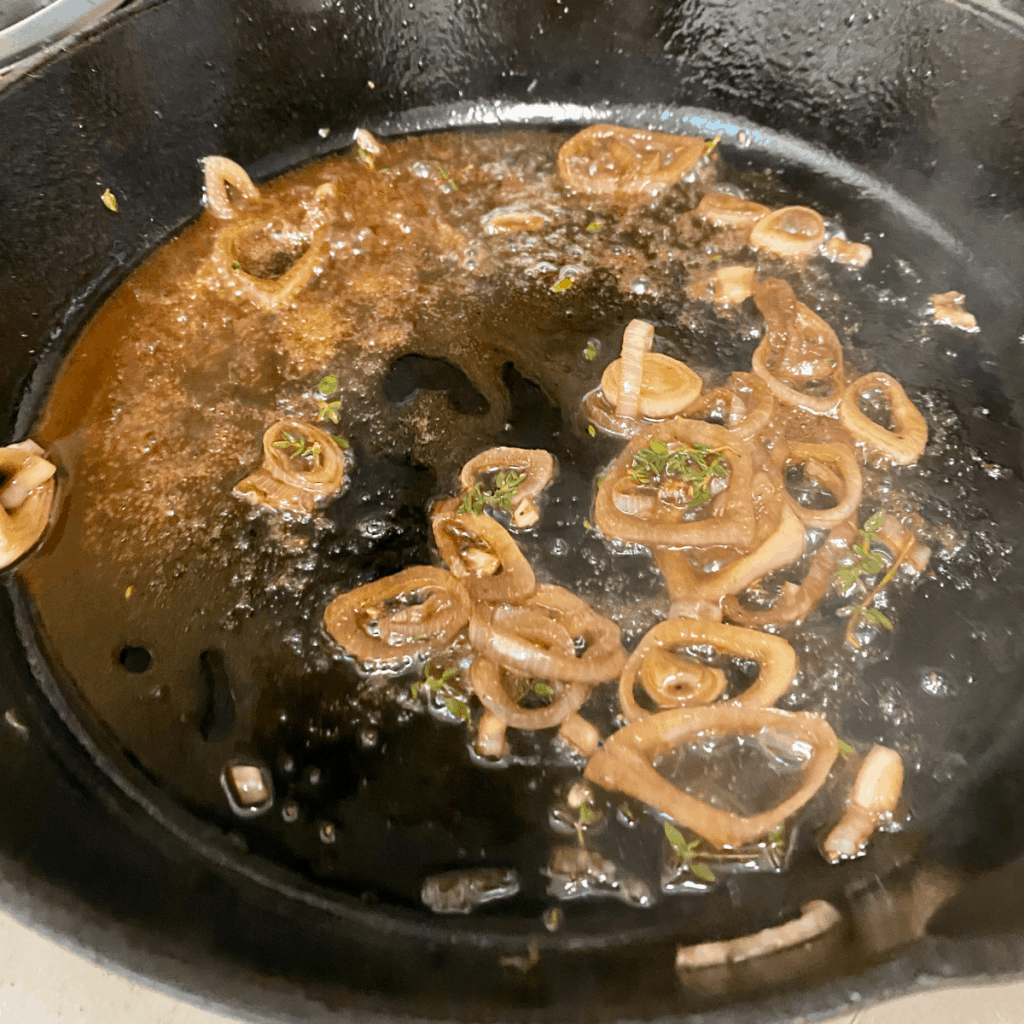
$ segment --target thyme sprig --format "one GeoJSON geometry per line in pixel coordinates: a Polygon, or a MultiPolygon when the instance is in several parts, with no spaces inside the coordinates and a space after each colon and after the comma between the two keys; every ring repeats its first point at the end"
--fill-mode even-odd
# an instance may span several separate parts
{"type": "Polygon", "coordinates": [[[317,387],[316,393],[318,401],[318,421],[328,420],[336,425],[339,421],[341,404],[340,399],[331,398],[338,392],[339,384],[338,378],[331,374],[323,376],[317,387]]]}
{"type": "Polygon", "coordinates": [[[663,441],[654,438],[648,446],[640,449],[634,454],[629,476],[635,483],[644,484],[668,474],[680,477],[690,488],[689,508],[705,503],[711,499],[711,482],[713,477],[725,478],[728,474],[727,465],[720,452],[706,445],[699,444],[672,449],[663,441]]]}
{"type": "Polygon", "coordinates": [[[318,458],[322,452],[319,442],[311,442],[302,434],[283,429],[281,438],[273,443],[273,447],[286,451],[291,458],[296,459],[304,457],[318,458]]]}
{"type": "Polygon", "coordinates": [[[666,821],[664,825],[665,835],[677,856],[685,863],[696,877],[708,883],[716,882],[716,876],[710,867],[702,862],[696,862],[697,850],[702,840],[698,837],[687,843],[682,834],[675,826],[666,821]]]}
{"type": "Polygon", "coordinates": [[[458,191],[458,186],[447,171],[438,163],[435,165],[440,173],[445,184],[449,186],[452,191],[458,191]]]}
{"type": "Polygon", "coordinates": [[[886,512],[880,509],[867,519],[858,533],[858,539],[852,546],[853,559],[837,568],[835,579],[846,596],[857,586],[861,586],[866,592],[862,600],[851,608],[845,636],[846,642],[859,649],[860,643],[855,634],[856,626],[864,620],[880,628],[891,631],[894,627],[892,621],[873,603],[878,595],[891,581],[913,546],[913,538],[898,552],[886,568],[886,559],[883,553],[872,549],[872,544],[882,543],[879,532],[885,522],[886,512]],[[881,573],[884,567],[887,571],[872,588],[865,580],[881,573]]]}
{"type": "Polygon", "coordinates": [[[426,671],[424,679],[413,684],[410,690],[411,696],[415,699],[419,694],[421,689],[436,694],[441,700],[451,714],[464,721],[470,721],[472,716],[468,705],[448,682],[457,675],[457,668],[453,666],[443,669],[440,676],[434,676],[432,666],[428,665],[426,671]]]}
{"type": "Polygon", "coordinates": [[[526,474],[512,469],[499,471],[495,477],[493,490],[484,490],[480,484],[474,485],[465,495],[457,510],[461,514],[482,515],[485,507],[489,506],[511,512],[513,501],[519,488],[526,479],[526,474]]]}

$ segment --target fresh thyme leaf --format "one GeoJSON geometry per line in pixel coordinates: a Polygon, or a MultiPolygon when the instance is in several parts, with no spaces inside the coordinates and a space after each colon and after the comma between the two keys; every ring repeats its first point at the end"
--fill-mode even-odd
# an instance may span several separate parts
{"type": "Polygon", "coordinates": [[[336,445],[343,450],[349,449],[350,445],[347,439],[337,435],[329,434],[329,435],[336,445]]]}
{"type": "Polygon", "coordinates": [[[586,803],[582,803],[579,809],[579,819],[582,824],[588,824],[596,820],[596,812],[586,803]]]}
{"type": "Polygon", "coordinates": [[[321,451],[319,443],[311,443],[302,435],[291,431],[283,430],[282,438],[277,441],[273,442],[273,446],[286,451],[294,459],[306,456],[315,458],[320,455],[321,451]]]}
{"type": "Polygon", "coordinates": [[[600,488],[605,480],[605,477],[606,476],[602,475],[597,477],[597,487],[600,488]]]}
{"type": "Polygon", "coordinates": [[[892,621],[876,607],[871,606],[864,609],[863,613],[863,617],[869,621],[891,632],[894,628],[892,621]]]}
{"type": "Polygon", "coordinates": [[[328,374],[323,377],[317,386],[317,391],[320,396],[325,399],[329,398],[337,392],[339,387],[339,382],[337,377],[332,374],[328,374]]]}
{"type": "Polygon", "coordinates": [[[670,474],[680,477],[689,487],[688,507],[694,507],[705,503],[711,499],[710,481],[712,477],[726,477],[728,472],[724,459],[719,452],[706,445],[685,445],[672,451],[664,441],[653,439],[648,446],[635,452],[629,474],[634,483],[646,484],[657,478],[670,474]]]}
{"type": "Polygon", "coordinates": [[[699,837],[687,843],[678,828],[668,822],[664,822],[663,826],[666,837],[675,852],[684,862],[688,862],[695,857],[697,848],[701,841],[699,837]]]}
{"type": "Polygon", "coordinates": [[[711,154],[721,141],[721,135],[716,135],[713,139],[706,142],[705,147],[704,156],[707,156],[711,154]]]}
{"type": "Polygon", "coordinates": [[[539,695],[549,697],[553,696],[554,692],[553,688],[549,684],[542,682],[538,682],[534,684],[533,690],[539,695]]]}
{"type": "Polygon", "coordinates": [[[698,862],[691,865],[691,869],[694,875],[703,881],[710,883],[716,882],[716,875],[706,863],[698,862]]]}
{"type": "Polygon", "coordinates": [[[712,255],[711,259],[713,262],[722,260],[723,258],[722,254],[717,254],[713,256],[712,255]]]}
{"type": "Polygon", "coordinates": [[[560,293],[570,288],[573,283],[572,278],[568,277],[563,277],[554,284],[551,289],[553,292],[560,293]]]}
{"type": "Polygon", "coordinates": [[[584,351],[584,358],[589,361],[595,360],[597,354],[596,343],[592,340],[588,342],[588,343],[584,351]]]}
{"type": "Polygon", "coordinates": [[[583,525],[586,530],[593,530],[593,524],[587,519],[583,519],[583,525]]]}
{"type": "Polygon", "coordinates": [[[839,753],[844,759],[855,753],[855,748],[844,740],[837,738],[839,753]]]}
{"type": "Polygon", "coordinates": [[[596,220],[589,223],[586,228],[586,232],[594,233],[600,231],[605,226],[605,222],[596,220]]]}
{"type": "Polygon", "coordinates": [[[519,488],[526,479],[526,474],[512,469],[497,472],[495,479],[495,487],[489,491],[484,490],[480,484],[475,485],[467,492],[457,510],[461,514],[482,515],[485,506],[499,508],[505,511],[511,511],[513,501],[519,488]]]}
{"type": "Polygon", "coordinates": [[[237,270],[241,269],[241,265],[239,261],[236,260],[232,262],[232,268],[236,270],[237,270]]]}
{"type": "Polygon", "coordinates": [[[865,521],[862,531],[870,536],[874,536],[884,523],[886,515],[885,510],[879,509],[865,521]]]}
{"type": "Polygon", "coordinates": [[[438,163],[436,166],[444,181],[453,191],[457,191],[458,187],[447,171],[438,163]]]}
{"type": "Polygon", "coordinates": [[[596,436],[596,431],[594,426],[591,423],[588,427],[588,434],[592,437],[596,436]]]}
{"type": "Polygon", "coordinates": [[[371,171],[375,169],[375,163],[373,155],[363,148],[358,146],[357,153],[357,160],[364,166],[371,171]]]}
{"type": "Polygon", "coordinates": [[[106,188],[101,196],[101,200],[108,210],[117,213],[118,211],[118,202],[116,197],[109,188],[106,188]]]}
{"type": "Polygon", "coordinates": [[[784,829],[784,823],[780,823],[769,833],[767,838],[771,846],[774,848],[781,847],[784,829]]]}
{"type": "Polygon", "coordinates": [[[449,712],[458,718],[466,721],[470,721],[472,716],[469,707],[465,702],[454,696],[446,696],[442,699],[449,712]]]}

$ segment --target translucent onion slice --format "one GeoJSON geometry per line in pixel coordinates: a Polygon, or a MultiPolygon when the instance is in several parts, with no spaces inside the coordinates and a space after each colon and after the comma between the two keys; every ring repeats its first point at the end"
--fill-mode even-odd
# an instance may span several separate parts
{"type": "Polygon", "coordinates": [[[741,229],[749,229],[771,212],[767,206],[724,193],[710,193],[701,198],[694,215],[715,227],[741,229]]]}
{"type": "Polygon", "coordinates": [[[869,262],[873,254],[871,247],[865,244],[851,242],[838,236],[834,236],[826,243],[825,252],[829,259],[835,262],[854,267],[863,267],[869,262]]]}
{"type": "Polygon", "coordinates": [[[901,795],[904,777],[904,769],[901,757],[895,750],[876,744],[870,750],[860,767],[851,790],[847,810],[838,824],[829,834],[823,845],[826,857],[833,862],[860,855],[882,817],[895,811],[901,795]]]}
{"type": "Polygon", "coordinates": [[[831,490],[836,500],[836,506],[822,510],[806,508],[787,494],[790,507],[803,524],[813,528],[828,529],[850,518],[860,506],[863,484],[861,470],[853,451],[849,446],[841,442],[819,444],[789,441],[778,447],[783,465],[788,466],[804,464],[806,474],[831,490]],[[813,463],[819,463],[834,470],[839,482],[837,487],[834,478],[831,474],[827,476],[816,471],[813,463]]]}
{"type": "Polygon", "coordinates": [[[752,371],[764,380],[777,399],[785,404],[805,409],[818,415],[833,415],[845,388],[841,345],[831,327],[806,306],[797,301],[791,287],[780,279],[769,279],[756,284],[753,298],[768,327],[752,358],[752,371]],[[815,394],[806,389],[813,386],[829,388],[827,394],[815,394]]]}
{"type": "Polygon", "coordinates": [[[460,483],[464,492],[468,491],[478,483],[480,477],[502,470],[513,470],[524,474],[525,478],[516,490],[512,512],[513,525],[520,527],[532,526],[540,516],[534,500],[551,481],[554,470],[554,460],[549,452],[539,449],[530,450],[511,447],[496,447],[483,452],[468,461],[463,467],[460,474],[460,483]]]}
{"type": "Polygon", "coordinates": [[[601,743],[601,735],[594,725],[587,721],[577,714],[571,714],[560,725],[558,736],[584,756],[590,758],[601,743]]]}
{"type": "Polygon", "coordinates": [[[660,709],[710,703],[722,696],[727,688],[727,680],[722,670],[704,665],[682,656],[664,647],[655,647],[644,658],[640,673],[641,684],[660,709]]]}
{"type": "Polygon", "coordinates": [[[836,526],[812,557],[809,570],[800,586],[788,581],[783,585],[780,598],[770,607],[765,609],[750,609],[743,606],[735,595],[726,597],[722,605],[724,617],[735,623],[752,628],[801,622],[813,611],[825,594],[843,557],[848,553],[850,544],[857,533],[856,523],[851,519],[836,526]]]}
{"type": "Polygon", "coordinates": [[[626,660],[618,626],[592,610],[586,602],[560,587],[542,584],[521,606],[495,606],[476,604],[471,612],[469,635],[473,648],[509,671],[538,678],[595,685],[617,676],[626,660]],[[553,627],[571,640],[571,649],[561,650],[559,642],[540,635],[537,626],[537,615],[545,617],[553,627]]]}
{"type": "Polygon", "coordinates": [[[246,199],[252,200],[259,198],[260,192],[242,167],[230,159],[221,156],[211,155],[203,159],[204,187],[207,208],[215,218],[227,220],[234,218],[236,210],[229,198],[226,185],[230,185],[246,199]]]}
{"type": "Polygon", "coordinates": [[[924,452],[928,438],[927,424],[898,381],[883,372],[873,372],[860,377],[848,387],[839,408],[840,423],[858,441],[864,442],[897,464],[908,465],[917,461],[924,452]],[[872,391],[880,391],[885,395],[890,407],[894,428],[890,430],[873,421],[860,410],[859,401],[861,396],[872,391]]]}
{"type": "Polygon", "coordinates": [[[711,278],[712,299],[715,305],[728,308],[738,306],[751,297],[756,281],[756,272],[754,268],[743,266],[730,266],[717,269],[711,278]]]}
{"type": "MultiPolygon", "coordinates": [[[[642,357],[642,369],[636,403],[638,414],[651,420],[664,419],[681,413],[699,396],[702,386],[701,378],[683,362],[666,355],[652,352],[642,357]]],[[[602,375],[601,388],[609,404],[615,408],[617,415],[635,419],[637,413],[623,412],[623,404],[620,400],[620,387],[625,359],[612,361],[602,375]]]]}
{"type": "Polygon", "coordinates": [[[978,330],[976,318],[965,308],[966,296],[962,293],[953,290],[948,292],[930,296],[930,300],[934,319],[936,323],[946,325],[972,333],[978,330]]]}
{"type": "Polygon", "coordinates": [[[824,783],[839,751],[837,740],[827,721],[818,715],[745,705],[732,702],[720,702],[709,705],[663,711],[635,722],[613,733],[591,758],[584,772],[585,778],[609,790],[622,792],[641,800],[697,834],[719,849],[755,842],[802,808],[824,783]],[[706,738],[733,735],[755,735],[763,729],[774,730],[805,744],[812,751],[797,789],[771,809],[746,817],[713,807],[676,787],[653,767],[655,759],[681,745],[706,738]]]}
{"type": "Polygon", "coordinates": [[[705,153],[706,143],[700,138],[676,136],[606,124],[597,124],[584,129],[565,142],[558,153],[558,169],[563,182],[575,191],[594,194],[636,197],[655,194],[674,184],[691,171],[705,153]]]}
{"type": "Polygon", "coordinates": [[[314,231],[306,251],[278,278],[262,278],[251,274],[242,269],[237,247],[242,235],[250,230],[245,224],[221,229],[214,244],[214,258],[226,274],[230,274],[242,293],[263,309],[274,309],[286,305],[294,300],[314,276],[321,273],[330,256],[330,243],[327,227],[321,227],[314,231]]]}
{"type": "Polygon", "coordinates": [[[27,553],[40,540],[48,525],[56,488],[54,464],[42,457],[43,449],[30,439],[0,449],[0,478],[6,478],[0,494],[0,568],[5,568],[27,553]]]}
{"type": "Polygon", "coordinates": [[[770,213],[758,220],[751,230],[750,241],[751,247],[790,259],[800,259],[819,251],[825,236],[825,227],[821,216],[812,209],[801,206],[787,206],[770,213]]]}
{"type": "Polygon", "coordinates": [[[410,568],[339,596],[329,603],[324,614],[324,626],[337,644],[361,661],[375,663],[393,663],[406,659],[433,656],[450,647],[469,619],[470,601],[465,588],[450,574],[436,567],[424,566],[410,568]]]}
{"type": "Polygon", "coordinates": [[[454,575],[463,581],[472,599],[479,602],[522,601],[536,590],[536,580],[531,567],[507,530],[487,515],[460,514],[451,510],[453,502],[445,502],[433,519],[433,533],[441,556],[454,575]]]}
{"type": "MultiPolygon", "coordinates": [[[[648,656],[660,658],[663,651],[676,652],[686,647],[709,646],[724,654],[758,662],[760,672],[754,682],[733,704],[756,707],[767,707],[776,703],[790,687],[797,671],[797,660],[794,650],[782,637],[726,624],[700,620],[670,619],[659,623],[648,632],[627,660],[619,679],[620,708],[627,721],[634,722],[649,716],[636,702],[634,688],[639,681],[659,708],[708,702],[721,694],[715,691],[716,681],[706,677],[690,696],[685,679],[676,691],[656,685],[652,691],[643,670],[648,656]]],[[[659,660],[652,671],[657,675],[662,665],[659,660]]]]}
{"type": "Polygon", "coordinates": [[[698,421],[677,418],[650,427],[631,441],[609,469],[598,491],[595,509],[596,524],[606,536],[651,547],[674,547],[720,545],[748,546],[754,539],[754,518],[751,494],[752,465],[748,442],[722,427],[698,421]],[[660,500],[653,509],[630,514],[616,507],[615,495],[628,493],[631,482],[628,476],[636,452],[649,445],[652,440],[664,441],[671,448],[704,444],[719,452],[728,466],[727,487],[707,504],[711,514],[704,518],[689,520],[683,518],[686,507],[660,500]]]}
{"type": "Polygon", "coordinates": [[[522,232],[538,231],[548,223],[548,218],[542,213],[520,205],[514,205],[497,208],[491,211],[482,218],[481,223],[486,234],[493,235],[522,232]]]}
{"type": "Polygon", "coordinates": [[[654,331],[653,324],[634,318],[624,329],[620,358],[609,365],[602,377],[602,391],[610,405],[614,407],[616,416],[627,419],[636,419],[640,414],[645,356],[649,353],[653,345],[654,331]],[[617,365],[615,392],[605,387],[605,377],[612,378],[608,375],[612,365],[617,365]]]}
{"type": "Polygon", "coordinates": [[[281,511],[311,513],[316,502],[340,490],[345,480],[345,456],[333,437],[313,424],[284,418],[272,425],[263,435],[263,467],[236,484],[233,493],[237,497],[281,511]],[[302,439],[314,452],[298,458],[293,457],[294,450],[285,434],[302,439]]]}
{"type": "Polygon", "coordinates": [[[685,410],[686,418],[705,419],[718,408],[724,409],[725,419],[724,426],[739,437],[750,440],[760,435],[773,420],[776,407],[775,399],[765,382],[759,377],[751,373],[739,371],[731,373],[727,386],[712,389],[695,399],[685,410]]]}
{"type": "Polygon", "coordinates": [[[487,711],[510,727],[523,730],[534,730],[548,728],[559,725],[580,709],[589,694],[589,686],[584,683],[566,683],[551,679],[550,684],[555,694],[552,702],[544,707],[530,709],[521,707],[509,694],[501,676],[505,670],[485,656],[477,654],[470,667],[470,680],[473,690],[487,711]]]}
{"type": "Polygon", "coordinates": [[[721,966],[765,956],[810,942],[834,928],[842,922],[842,915],[827,901],[813,900],[801,907],[801,916],[784,924],[766,928],[756,933],[725,941],[710,942],[678,947],[675,962],[677,971],[686,972],[721,966]]]}

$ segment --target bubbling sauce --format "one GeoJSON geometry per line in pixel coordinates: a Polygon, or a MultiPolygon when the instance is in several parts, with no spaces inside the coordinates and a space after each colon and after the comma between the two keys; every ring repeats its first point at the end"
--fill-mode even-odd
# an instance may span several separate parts
{"type": "MultiPolygon", "coordinates": [[[[539,901],[606,895],[636,906],[714,889],[728,873],[785,871],[796,849],[814,853],[863,790],[868,826],[828,848],[830,860],[860,855],[875,824],[902,827],[909,805],[856,771],[873,738],[843,733],[862,696],[862,673],[894,640],[908,592],[967,548],[959,513],[919,470],[922,453],[949,458],[956,432],[938,397],[894,380],[855,340],[859,322],[882,307],[897,337],[928,330],[928,307],[897,299],[864,275],[871,248],[783,191],[771,174],[731,170],[713,143],[597,125],[574,136],[544,130],[438,134],[381,143],[362,132],[354,148],[257,187],[229,160],[208,162],[208,211],[137,270],[104,305],[66,360],[35,433],[68,477],[59,531],[24,571],[53,663],[135,764],[194,814],[240,832],[251,851],[338,889],[457,914],[503,899],[534,913],[539,901]],[[641,773],[605,767],[629,729],[649,753],[641,773]],[[654,784],[703,805],[687,819],[647,793],[654,784]],[[715,722],[720,700],[740,731],[690,727],[691,703],[715,722]],[[658,537],[622,526],[657,500],[658,537]],[[773,805],[790,809],[761,828],[731,826],[721,815],[771,816],[773,805]],[[743,476],[748,511],[720,515],[743,476]],[[770,497],[757,490],[757,472],[778,482],[770,497]]],[[[919,763],[921,734],[887,714],[896,762],[919,763]]]]}

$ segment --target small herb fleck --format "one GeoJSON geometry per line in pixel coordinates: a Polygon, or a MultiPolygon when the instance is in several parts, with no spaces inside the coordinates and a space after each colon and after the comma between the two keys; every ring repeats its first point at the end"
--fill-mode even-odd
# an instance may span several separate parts
{"type": "Polygon", "coordinates": [[[723,255],[721,254],[717,254],[713,256],[712,255],[711,259],[714,263],[714,261],[719,261],[723,259],[723,255]]]}
{"type": "Polygon", "coordinates": [[[839,753],[844,759],[855,753],[855,748],[844,740],[837,738],[839,753]]]}
{"type": "Polygon", "coordinates": [[[357,151],[357,161],[371,171],[375,169],[375,161],[373,155],[363,148],[358,146],[357,151]]]}
{"type": "Polygon", "coordinates": [[[678,828],[668,822],[664,822],[664,829],[665,835],[677,856],[686,863],[697,877],[704,881],[712,883],[717,879],[712,870],[704,863],[692,863],[697,855],[697,848],[702,841],[699,837],[687,843],[678,828]]]}
{"type": "Polygon", "coordinates": [[[704,156],[709,156],[719,144],[721,140],[721,134],[715,136],[712,140],[708,140],[705,145],[704,156]]]}
{"type": "Polygon", "coordinates": [[[328,434],[328,435],[337,446],[343,450],[348,450],[350,446],[349,442],[345,438],[338,435],[328,434]]]}
{"type": "Polygon", "coordinates": [[[602,486],[606,476],[602,475],[597,477],[597,487],[599,488],[602,486]]]}
{"type": "Polygon", "coordinates": [[[235,260],[236,261],[232,261],[232,268],[236,270],[240,270],[241,269],[241,265],[239,261],[235,260]]]}
{"type": "Polygon", "coordinates": [[[134,590],[134,585],[129,585],[125,591],[125,599],[129,599],[131,597],[134,590]]]}
{"type": "Polygon", "coordinates": [[[461,514],[481,515],[487,505],[507,511],[511,511],[513,501],[519,488],[526,478],[526,474],[512,469],[497,472],[494,487],[491,491],[484,491],[478,483],[467,492],[457,510],[461,514]]]}
{"type": "Polygon", "coordinates": [[[584,358],[589,361],[595,360],[597,354],[597,350],[595,342],[591,339],[584,350],[584,358]]]}
{"type": "Polygon", "coordinates": [[[457,673],[457,668],[453,666],[444,669],[439,676],[434,676],[432,666],[428,665],[426,670],[424,679],[416,683],[411,687],[410,692],[413,698],[417,697],[421,689],[427,692],[432,692],[438,695],[449,712],[460,720],[470,721],[472,717],[468,704],[456,692],[449,682],[457,673]]]}
{"type": "Polygon", "coordinates": [[[601,230],[605,226],[605,222],[596,220],[589,223],[586,228],[586,232],[595,233],[601,230]]]}
{"type": "Polygon", "coordinates": [[[273,447],[283,449],[294,459],[306,456],[314,458],[320,455],[321,451],[319,443],[307,441],[304,435],[284,430],[281,438],[273,443],[273,447]]]}
{"type": "Polygon", "coordinates": [[[440,173],[445,184],[449,186],[454,191],[458,191],[458,186],[447,171],[438,163],[435,165],[440,173]]]}
{"type": "Polygon", "coordinates": [[[596,430],[594,426],[590,424],[587,429],[588,429],[588,434],[592,437],[596,436],[596,430]]]}
{"type": "Polygon", "coordinates": [[[586,530],[590,531],[594,529],[593,524],[587,519],[583,519],[583,525],[586,530]]]}
{"type": "Polygon", "coordinates": [[[108,187],[101,195],[101,199],[104,205],[112,212],[118,212],[118,202],[116,197],[108,187]]]}
{"type": "Polygon", "coordinates": [[[551,290],[556,293],[559,293],[567,290],[572,287],[573,282],[571,277],[566,276],[560,279],[552,286],[551,290]]]}
{"type": "Polygon", "coordinates": [[[781,846],[784,832],[784,823],[779,823],[768,835],[768,842],[772,848],[777,848],[781,846]]]}

